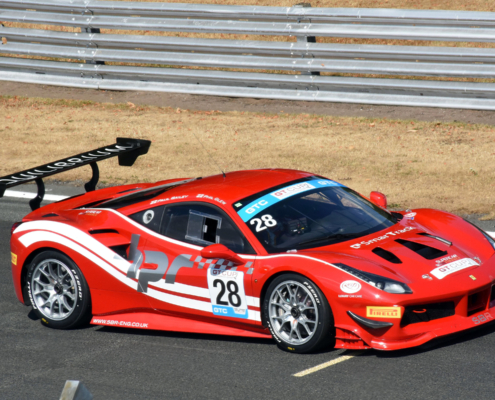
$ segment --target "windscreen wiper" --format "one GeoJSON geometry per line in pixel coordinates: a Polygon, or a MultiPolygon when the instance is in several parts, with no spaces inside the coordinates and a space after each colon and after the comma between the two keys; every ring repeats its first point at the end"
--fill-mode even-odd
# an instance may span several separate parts
{"type": "Polygon", "coordinates": [[[306,241],[298,243],[298,246],[323,241],[334,239],[335,240],[347,239],[351,239],[363,236],[362,234],[342,234],[338,233],[340,234],[333,234],[318,238],[313,239],[306,241]]]}

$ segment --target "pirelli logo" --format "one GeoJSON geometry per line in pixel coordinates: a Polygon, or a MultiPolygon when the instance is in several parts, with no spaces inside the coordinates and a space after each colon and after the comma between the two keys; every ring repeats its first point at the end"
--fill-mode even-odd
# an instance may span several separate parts
{"type": "Polygon", "coordinates": [[[367,317],[380,318],[401,318],[401,308],[399,307],[381,307],[367,306],[367,314],[366,312],[367,317]]]}
{"type": "Polygon", "coordinates": [[[17,255],[11,252],[11,261],[13,265],[17,265],[17,255]]]}

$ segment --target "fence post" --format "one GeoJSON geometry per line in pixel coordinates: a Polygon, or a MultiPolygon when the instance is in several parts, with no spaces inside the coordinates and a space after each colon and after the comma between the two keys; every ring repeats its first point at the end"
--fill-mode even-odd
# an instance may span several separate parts
{"type": "MultiPolygon", "coordinates": [[[[298,42],[309,43],[316,43],[316,37],[312,36],[296,36],[298,42]]],[[[307,8],[311,7],[311,3],[299,3],[293,6],[295,8],[307,8]]],[[[306,72],[301,72],[301,75],[320,75],[320,71],[308,71],[306,72]]],[[[299,18],[297,23],[301,23],[302,19],[300,18],[299,18]]]]}
{"type": "MultiPolygon", "coordinates": [[[[84,32],[89,33],[95,33],[99,34],[101,33],[100,28],[91,28],[85,27],[87,28],[83,28],[84,32]]],[[[86,65],[87,64],[103,65],[106,63],[104,61],[88,60],[85,61],[86,65]]],[[[91,10],[85,9],[82,13],[83,16],[86,13],[91,13],[89,14],[93,15],[93,13],[91,10]]],[[[87,46],[94,45],[95,48],[97,48],[97,44],[92,43],[87,45],[87,46]]]]}

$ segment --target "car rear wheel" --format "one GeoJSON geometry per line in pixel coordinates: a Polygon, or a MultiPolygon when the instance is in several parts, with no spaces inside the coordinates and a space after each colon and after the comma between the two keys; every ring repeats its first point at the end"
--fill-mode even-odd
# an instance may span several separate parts
{"type": "Polygon", "coordinates": [[[334,342],[334,325],[333,316],[327,300],[318,287],[310,280],[301,275],[293,274],[284,274],[274,279],[268,287],[263,304],[263,321],[270,330],[273,337],[281,349],[292,352],[301,353],[309,353],[330,345],[334,342]]]}
{"type": "Polygon", "coordinates": [[[82,273],[76,264],[68,257],[61,253],[53,251],[44,251],[36,256],[29,265],[27,273],[26,287],[30,302],[35,312],[39,317],[44,325],[58,329],[70,329],[89,322],[90,314],[90,295],[88,286],[82,273]]]}

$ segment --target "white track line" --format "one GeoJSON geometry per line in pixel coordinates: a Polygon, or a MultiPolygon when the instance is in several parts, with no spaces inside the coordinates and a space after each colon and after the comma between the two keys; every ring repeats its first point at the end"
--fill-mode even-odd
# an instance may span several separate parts
{"type": "MultiPolygon", "coordinates": [[[[4,196],[4,197],[8,197],[23,198],[31,199],[37,194],[30,192],[23,192],[8,190],[6,190],[4,196]]],[[[51,201],[58,201],[63,200],[69,197],[70,196],[55,195],[47,194],[44,196],[44,200],[51,201]]],[[[486,232],[490,235],[495,238],[495,232],[486,232]]]]}
{"type": "Polygon", "coordinates": [[[320,364],[314,367],[304,370],[293,375],[295,377],[302,377],[318,371],[339,363],[346,361],[356,356],[360,355],[364,351],[353,351],[352,354],[341,356],[325,363],[320,364]]]}
{"type": "MultiPolygon", "coordinates": [[[[27,192],[20,192],[18,191],[6,190],[4,195],[5,197],[24,198],[31,199],[35,197],[37,193],[27,192]]],[[[51,201],[59,201],[68,198],[68,196],[67,196],[47,194],[44,196],[44,200],[51,201]]]]}

